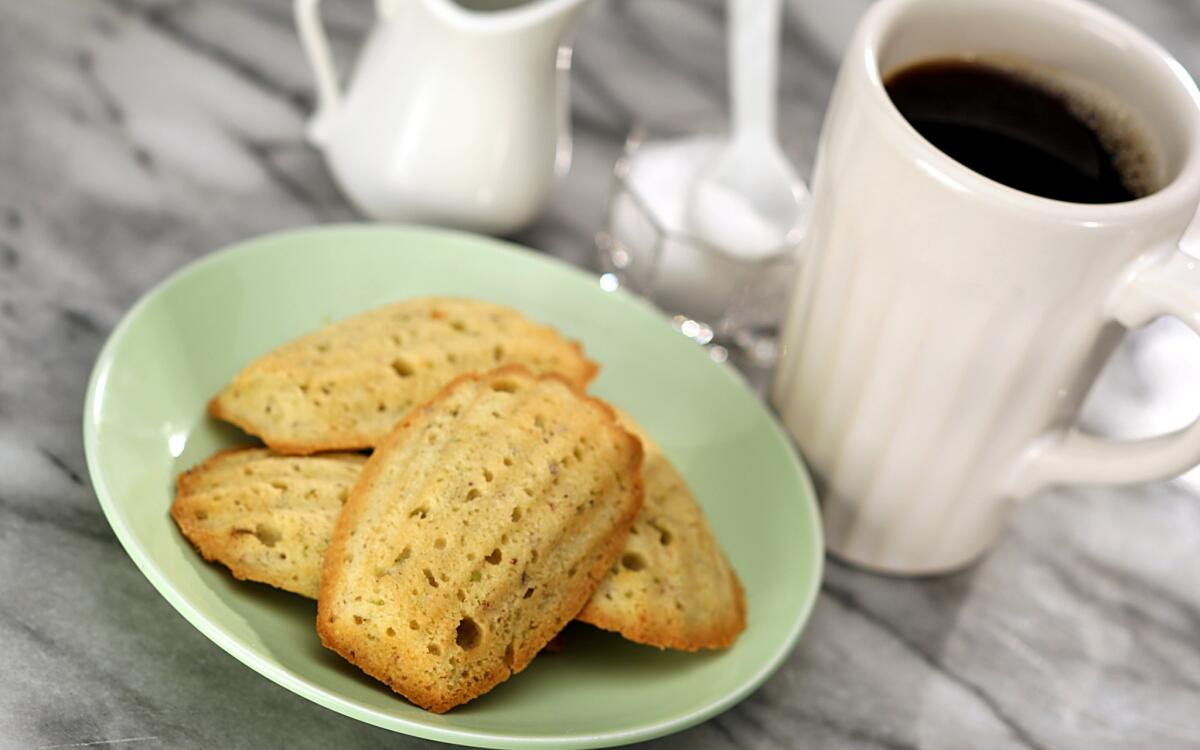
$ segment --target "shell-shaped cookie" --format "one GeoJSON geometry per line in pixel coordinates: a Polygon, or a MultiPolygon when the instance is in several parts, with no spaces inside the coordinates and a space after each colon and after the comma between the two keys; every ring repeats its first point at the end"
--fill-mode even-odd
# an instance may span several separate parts
{"type": "Polygon", "coordinates": [[[475,300],[436,297],[415,299],[384,306],[325,327],[286,344],[250,363],[210,404],[210,413],[259,437],[277,453],[304,455],[320,451],[365,449],[375,446],[411,408],[421,404],[458,376],[510,364],[521,364],[536,373],[556,373],[582,390],[598,368],[584,356],[578,343],[564,339],[554,329],[535,323],[509,307],[475,300]]]}
{"type": "Polygon", "coordinates": [[[617,564],[611,570],[576,619],[616,632],[630,640],[659,647],[692,651],[704,648],[729,647],[746,627],[746,608],[742,586],[683,477],[667,458],[658,444],[628,415],[618,410],[618,418],[624,428],[639,438],[644,447],[643,476],[645,498],[617,564]]]}
{"type": "Polygon", "coordinates": [[[457,380],[429,403],[411,413],[374,451],[340,516],[322,568],[317,625],[323,643],[420,706],[440,713],[482,694],[522,669],[581,608],[617,558],[642,501],[640,442],[618,426],[611,410],[555,377],[537,377],[522,368],[510,367],[457,380]]]}
{"type": "MultiPolygon", "coordinates": [[[[746,610],[742,588],[684,479],[649,435],[629,415],[617,411],[622,426],[641,440],[645,451],[642,471],[645,501],[624,544],[622,554],[577,618],[616,632],[633,641],[664,648],[688,650],[729,647],[746,625],[746,610]]],[[[320,560],[328,546],[342,503],[358,479],[364,458],[355,454],[339,458],[330,454],[304,457],[279,456],[260,449],[219,454],[183,475],[173,514],[182,530],[208,560],[224,563],[238,578],[263,582],[314,598],[318,589],[320,560]]]]}
{"type": "Polygon", "coordinates": [[[289,591],[316,598],[322,558],[338,515],[367,458],[356,454],[328,454],[310,457],[289,457],[276,455],[265,449],[248,448],[220,452],[179,477],[171,513],[179,528],[206,560],[221,562],[239,579],[264,582],[289,591]]]}

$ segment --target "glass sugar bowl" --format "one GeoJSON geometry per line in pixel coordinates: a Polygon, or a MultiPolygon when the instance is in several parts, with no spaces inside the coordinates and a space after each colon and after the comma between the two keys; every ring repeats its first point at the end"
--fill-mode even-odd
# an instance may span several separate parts
{"type": "MultiPolygon", "coordinates": [[[[675,326],[693,341],[709,347],[713,359],[723,360],[731,354],[749,366],[768,367],[774,362],[777,329],[798,265],[798,251],[803,222],[788,233],[780,247],[751,256],[715,246],[687,232],[687,195],[699,172],[711,162],[725,143],[724,139],[710,134],[651,133],[647,127],[635,127],[627,137],[622,154],[614,166],[604,226],[596,238],[603,285],[610,290],[620,286],[644,297],[672,316],[675,326]]],[[[795,191],[800,202],[803,185],[795,191]]]]}

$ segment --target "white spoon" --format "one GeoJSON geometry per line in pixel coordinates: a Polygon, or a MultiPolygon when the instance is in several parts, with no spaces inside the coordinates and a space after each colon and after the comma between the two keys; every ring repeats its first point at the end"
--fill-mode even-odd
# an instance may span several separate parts
{"type": "Polygon", "coordinates": [[[747,258],[763,257],[790,244],[800,218],[800,206],[808,191],[780,149],[776,137],[776,98],[781,0],[727,0],[728,60],[732,105],[732,134],[727,144],[697,178],[689,192],[687,218],[690,231],[698,239],[733,256],[747,258]]]}

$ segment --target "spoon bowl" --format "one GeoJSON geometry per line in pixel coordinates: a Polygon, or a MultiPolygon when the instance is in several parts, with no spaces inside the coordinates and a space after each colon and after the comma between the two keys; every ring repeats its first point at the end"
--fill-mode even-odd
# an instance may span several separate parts
{"type": "Polygon", "coordinates": [[[713,247],[741,257],[756,258],[774,254],[795,243],[799,228],[802,203],[807,194],[806,188],[774,141],[765,139],[734,139],[705,170],[692,187],[688,203],[690,225],[695,236],[713,247]]]}

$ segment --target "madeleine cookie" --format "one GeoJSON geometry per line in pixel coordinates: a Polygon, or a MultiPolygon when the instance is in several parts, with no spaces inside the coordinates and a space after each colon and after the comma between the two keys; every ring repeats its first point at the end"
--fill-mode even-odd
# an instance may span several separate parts
{"type": "MultiPolygon", "coordinates": [[[[621,426],[642,440],[645,454],[642,471],[645,501],[624,544],[623,553],[577,617],[637,642],[681,650],[728,647],[745,627],[745,603],[741,587],[686,484],[658,446],[630,416],[618,410],[621,426]]],[[[220,455],[180,477],[180,495],[172,512],[183,531],[208,560],[224,563],[240,578],[268,583],[315,599],[320,575],[317,564],[329,543],[342,502],[358,478],[363,457],[349,456],[356,463],[321,468],[330,456],[283,457],[262,450],[220,455]],[[258,481],[247,480],[227,465],[246,453],[254,453],[258,481]],[[276,519],[270,482],[274,489],[304,489],[301,497],[294,490],[276,519]],[[288,471],[322,477],[324,483],[314,491],[307,478],[304,485],[288,481],[288,471]],[[261,529],[276,548],[272,555],[251,532],[261,529]],[[203,478],[205,493],[184,492],[185,477],[190,487],[203,478]],[[212,518],[205,524],[197,524],[190,514],[193,509],[212,518]],[[272,467],[278,476],[265,476],[272,467]],[[287,529],[286,535],[269,531],[287,529]]]]}
{"type": "Polygon", "coordinates": [[[424,402],[457,376],[517,363],[537,373],[557,373],[575,387],[584,388],[598,367],[584,356],[578,344],[504,306],[474,300],[447,298],[421,298],[384,306],[328,326],[286,344],[250,363],[208,406],[213,416],[230,422],[263,439],[275,452],[301,455],[330,450],[364,449],[375,446],[411,408],[424,402]]]}
{"type": "Polygon", "coordinates": [[[367,458],[356,454],[330,454],[301,458],[278,456],[265,449],[248,448],[220,452],[179,477],[171,514],[182,532],[206,560],[221,562],[239,579],[258,581],[313,598],[317,595],[321,561],[337,517],[367,458]]]}
{"type": "Polygon", "coordinates": [[[537,377],[520,367],[506,367],[481,375],[463,376],[404,419],[373,453],[340,516],[322,568],[317,628],[324,644],[420,706],[439,713],[477,697],[521,670],[577,614],[619,555],[642,501],[641,444],[618,425],[609,407],[583,395],[558,377],[537,377]]]}
{"type": "Polygon", "coordinates": [[[620,557],[576,619],[616,632],[630,640],[663,648],[693,651],[704,648],[724,648],[730,646],[746,626],[746,608],[742,586],[719,545],[686,482],[652,438],[629,415],[617,410],[619,423],[642,442],[644,451],[643,476],[645,500],[620,557]]]}

